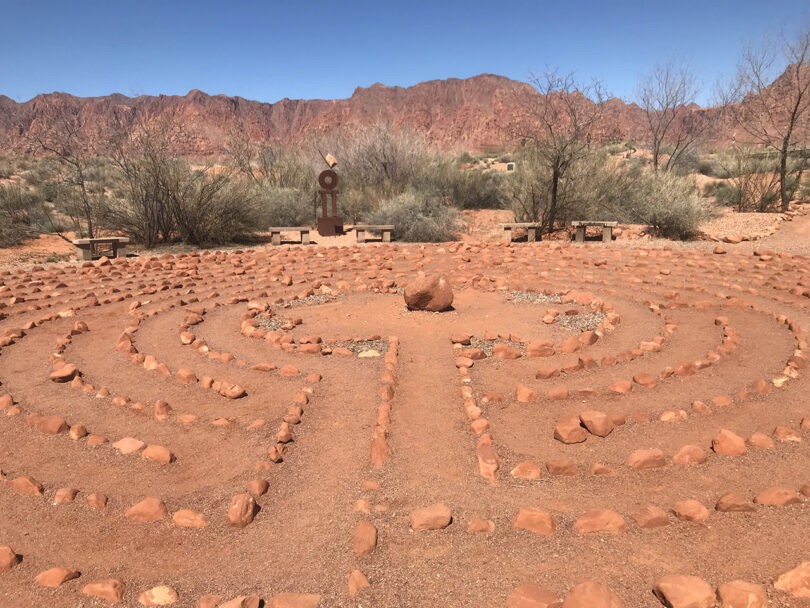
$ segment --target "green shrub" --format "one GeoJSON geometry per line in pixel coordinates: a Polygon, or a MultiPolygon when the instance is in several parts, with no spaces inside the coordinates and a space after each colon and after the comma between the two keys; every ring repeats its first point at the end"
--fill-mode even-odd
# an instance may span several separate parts
{"type": "Polygon", "coordinates": [[[711,218],[711,211],[705,202],[699,197],[695,187],[689,181],[667,172],[659,172],[651,174],[646,174],[639,184],[637,211],[647,224],[653,227],[665,238],[686,239],[694,238],[699,232],[700,225],[711,218]]]}
{"type": "Polygon", "coordinates": [[[303,226],[312,225],[314,217],[313,197],[294,189],[263,186],[257,186],[251,191],[258,212],[257,225],[261,224],[261,228],[274,226],[278,227],[291,226],[303,226]]]}
{"type": "Polygon", "coordinates": [[[422,194],[414,192],[406,192],[382,204],[378,210],[368,216],[367,223],[372,224],[394,224],[393,236],[396,240],[408,242],[441,242],[455,240],[455,234],[459,228],[459,214],[457,209],[436,198],[427,197],[422,194]]]}

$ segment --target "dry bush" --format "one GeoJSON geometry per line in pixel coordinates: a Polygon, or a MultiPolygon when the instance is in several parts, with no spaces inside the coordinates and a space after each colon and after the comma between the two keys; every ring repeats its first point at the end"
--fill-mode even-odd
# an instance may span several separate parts
{"type": "Polygon", "coordinates": [[[25,240],[36,236],[41,230],[44,212],[42,199],[34,193],[17,185],[0,186],[0,247],[6,248],[19,244],[25,240]]]}

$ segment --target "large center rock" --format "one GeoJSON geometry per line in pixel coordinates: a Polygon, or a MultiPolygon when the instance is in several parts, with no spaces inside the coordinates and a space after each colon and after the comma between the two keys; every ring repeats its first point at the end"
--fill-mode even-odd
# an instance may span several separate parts
{"type": "Polygon", "coordinates": [[[421,310],[433,312],[439,312],[449,309],[453,302],[454,294],[448,278],[442,274],[436,274],[426,275],[421,273],[406,286],[404,293],[405,302],[410,310],[421,310]]]}

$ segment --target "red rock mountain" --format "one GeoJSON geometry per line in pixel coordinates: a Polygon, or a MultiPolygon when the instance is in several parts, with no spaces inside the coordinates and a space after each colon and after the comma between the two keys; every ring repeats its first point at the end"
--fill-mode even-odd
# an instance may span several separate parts
{"type": "MultiPolygon", "coordinates": [[[[406,88],[377,85],[356,89],[351,98],[338,100],[281,100],[275,103],[266,103],[221,95],[210,96],[195,89],[184,96],[143,96],[131,98],[118,94],[103,97],[81,98],[62,93],[43,94],[20,104],[0,94],[0,151],[35,152],[37,148],[32,137],[41,128],[54,107],[68,105],[79,113],[82,130],[90,141],[103,142],[110,116],[117,109],[153,117],[169,112],[180,120],[194,136],[184,141],[175,152],[188,157],[213,157],[222,154],[232,128],[240,122],[253,141],[293,142],[314,131],[385,121],[399,127],[405,126],[425,135],[429,142],[438,149],[477,151],[509,145],[516,138],[509,126],[520,113],[519,99],[539,94],[527,84],[496,75],[484,74],[472,78],[428,81],[406,88]]],[[[625,138],[639,140],[644,138],[644,113],[638,106],[611,98],[597,129],[599,139],[625,138]]],[[[715,112],[694,106],[693,112],[715,112]]]]}

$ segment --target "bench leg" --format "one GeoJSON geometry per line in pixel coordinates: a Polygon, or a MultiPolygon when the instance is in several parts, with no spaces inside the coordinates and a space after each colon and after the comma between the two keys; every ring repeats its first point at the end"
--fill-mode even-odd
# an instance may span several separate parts
{"type": "Polygon", "coordinates": [[[382,233],[382,242],[390,242],[391,240],[391,231],[384,230],[382,233]]]}
{"type": "Polygon", "coordinates": [[[272,232],[271,235],[271,244],[277,246],[281,244],[281,241],[280,232],[272,232]]]}
{"type": "Polygon", "coordinates": [[[536,240],[536,229],[531,227],[527,229],[527,241],[530,242],[535,242],[536,240]]]}
{"type": "Polygon", "coordinates": [[[585,227],[583,226],[578,226],[576,229],[575,241],[580,243],[584,242],[585,238],[585,227]]]}
{"type": "Polygon", "coordinates": [[[356,230],[356,234],[357,242],[360,243],[365,243],[365,231],[363,230],[358,229],[356,230]]]}
{"type": "Polygon", "coordinates": [[[309,245],[310,243],[310,236],[308,231],[304,232],[305,231],[302,231],[301,236],[301,243],[305,245],[309,245]]]}
{"type": "Polygon", "coordinates": [[[504,228],[505,239],[507,243],[512,241],[512,235],[511,228],[504,228]]]}
{"type": "Polygon", "coordinates": [[[86,247],[77,248],[77,258],[83,261],[92,261],[92,250],[90,247],[84,248],[86,247]]]}
{"type": "Polygon", "coordinates": [[[603,232],[602,239],[603,243],[610,243],[612,239],[612,227],[608,226],[604,226],[603,228],[603,232]]]}

